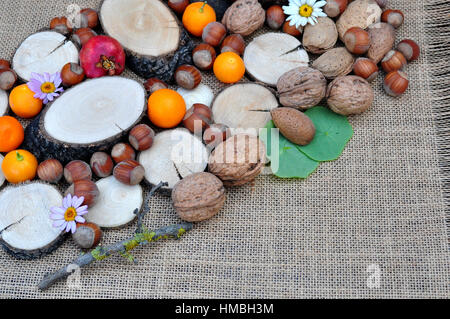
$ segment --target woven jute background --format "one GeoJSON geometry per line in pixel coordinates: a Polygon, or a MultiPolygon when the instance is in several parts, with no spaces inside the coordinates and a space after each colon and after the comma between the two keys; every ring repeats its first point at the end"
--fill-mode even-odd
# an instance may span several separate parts
{"type": "MultiPolygon", "coordinates": [[[[35,287],[45,274],[67,264],[80,253],[70,238],[55,252],[40,260],[19,261],[0,251],[0,296],[6,298],[116,298],[177,297],[181,298],[262,297],[270,298],[335,297],[390,298],[449,297],[449,255],[446,225],[446,188],[448,184],[448,151],[445,141],[448,137],[449,77],[448,55],[449,41],[448,23],[450,8],[448,1],[391,0],[391,6],[405,12],[406,22],[397,32],[397,39],[412,38],[420,44],[423,53],[419,61],[408,65],[407,72],[411,80],[408,92],[396,99],[386,96],[381,89],[381,76],[373,85],[377,94],[373,107],[362,115],[349,118],[356,133],[341,157],[336,161],[322,164],[308,180],[281,180],[271,176],[259,176],[254,184],[228,190],[225,208],[211,220],[198,224],[182,240],[161,242],[136,249],[133,253],[137,261],[134,265],[118,255],[91,265],[81,271],[81,286],[72,286],[63,280],[43,293],[35,287]]],[[[75,3],[82,7],[99,8],[100,1],[88,0],[57,1],[53,0],[0,0],[0,58],[11,58],[16,48],[26,36],[48,26],[51,17],[65,15],[68,4],[75,3]]],[[[158,195],[150,200],[151,210],[144,222],[150,229],[179,222],[168,198],[158,195]]],[[[123,229],[105,231],[104,244],[128,237],[136,229],[134,224],[123,229]]],[[[210,75],[203,80],[217,91],[219,86],[210,75]]],[[[134,77],[128,70],[126,76],[134,77]]]]}

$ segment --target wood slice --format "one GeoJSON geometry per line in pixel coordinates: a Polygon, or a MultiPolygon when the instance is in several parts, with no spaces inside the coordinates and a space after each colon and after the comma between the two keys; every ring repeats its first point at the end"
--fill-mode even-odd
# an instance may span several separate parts
{"type": "Polygon", "coordinates": [[[182,27],[174,13],[165,4],[158,0],[104,0],[100,10],[99,16],[104,32],[119,41],[128,54],[127,63],[131,70],[140,76],[146,78],[157,77],[163,81],[170,82],[177,67],[183,64],[192,64],[192,51],[194,44],[182,27]]]}
{"type": "Polygon", "coordinates": [[[2,116],[6,114],[8,107],[9,104],[8,99],[8,93],[5,91],[0,89],[0,116],[2,116]]]}
{"type": "Polygon", "coordinates": [[[62,233],[59,229],[52,226],[53,222],[50,218],[50,208],[54,206],[61,206],[63,197],[55,187],[44,183],[36,182],[34,183],[22,184],[18,186],[11,186],[6,188],[0,192],[0,227],[1,233],[0,243],[5,250],[13,256],[20,259],[31,259],[41,257],[54,251],[62,242],[63,238],[62,233]]]}
{"type": "Polygon", "coordinates": [[[1,168],[2,163],[4,158],[3,155],[0,154],[0,187],[2,186],[5,181],[5,177],[1,168]]]}
{"type": "Polygon", "coordinates": [[[284,33],[266,33],[255,38],[248,44],[244,52],[244,61],[247,73],[256,80],[267,84],[271,86],[276,86],[279,77],[288,71],[301,66],[308,66],[309,58],[307,52],[303,49],[299,40],[292,36],[284,33]]]}
{"type": "Polygon", "coordinates": [[[187,110],[193,106],[193,104],[200,103],[210,107],[212,102],[214,98],[214,94],[211,88],[204,84],[200,83],[197,87],[191,90],[180,87],[176,90],[183,98],[186,104],[186,108],[187,110]]]}
{"type": "Polygon", "coordinates": [[[203,143],[196,137],[187,130],[183,128],[176,128],[178,129],[164,131],[156,135],[151,148],[140,153],[138,160],[145,169],[145,178],[151,185],[155,185],[162,181],[170,184],[165,188],[166,192],[171,190],[178,181],[191,174],[204,171],[206,169],[209,153],[203,143]]]}
{"type": "Polygon", "coordinates": [[[134,220],[137,215],[134,214],[135,208],[140,210],[143,204],[143,191],[140,185],[129,186],[119,182],[114,176],[109,176],[109,177],[101,179],[96,183],[100,191],[100,195],[94,207],[89,208],[89,212],[86,216],[86,221],[94,223],[103,228],[115,228],[127,225],[129,223],[134,220]]]}
{"type": "Polygon", "coordinates": [[[65,164],[74,159],[81,159],[87,161],[94,152],[108,150],[122,137],[126,135],[142,118],[146,109],[145,88],[139,83],[131,79],[115,76],[88,80],[66,91],[46,108],[25,130],[24,148],[29,150],[42,161],[48,158],[56,158],[65,164]]]}
{"type": "Polygon", "coordinates": [[[63,35],[57,32],[51,31],[44,31],[33,34],[24,40],[16,51],[12,61],[12,67],[19,77],[25,81],[29,81],[33,72],[41,74],[45,72],[52,73],[60,72],[63,66],[67,63],[71,62],[78,63],[79,52],[74,43],[70,41],[63,35]]]}
{"type": "Polygon", "coordinates": [[[263,128],[271,118],[270,111],[279,105],[277,100],[273,93],[267,88],[261,85],[253,83],[244,83],[242,84],[236,84],[225,89],[218,94],[213,102],[212,107],[213,117],[215,122],[225,124],[233,130],[240,129],[245,129],[248,134],[258,134],[260,128],[263,128]]]}

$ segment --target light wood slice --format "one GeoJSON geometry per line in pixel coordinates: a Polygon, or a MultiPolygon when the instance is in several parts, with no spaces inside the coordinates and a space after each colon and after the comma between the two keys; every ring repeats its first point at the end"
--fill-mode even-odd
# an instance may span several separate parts
{"type": "Polygon", "coordinates": [[[307,53],[301,46],[301,42],[293,36],[283,33],[267,33],[254,38],[247,46],[244,53],[244,61],[247,73],[256,80],[267,84],[271,86],[276,86],[279,77],[286,72],[300,66],[308,66],[309,58],[307,53]]]}
{"type": "Polygon", "coordinates": [[[151,184],[155,185],[162,181],[169,183],[165,190],[171,190],[178,181],[191,174],[204,171],[206,169],[209,153],[204,144],[187,130],[183,128],[176,128],[178,129],[164,131],[156,135],[152,147],[149,149],[140,153],[138,160],[145,169],[145,180],[151,184]]]}
{"type": "Polygon", "coordinates": [[[66,91],[57,99],[46,107],[41,116],[30,124],[25,133],[25,147],[33,152],[40,160],[53,157],[65,162],[75,159],[88,160],[94,151],[107,150],[122,137],[142,119],[146,109],[146,95],[144,87],[136,81],[118,76],[88,80],[66,91]]]}
{"type": "Polygon", "coordinates": [[[12,61],[12,67],[19,77],[25,81],[29,81],[33,72],[41,74],[45,72],[52,73],[60,72],[63,66],[68,62],[78,63],[79,53],[74,43],[70,41],[63,35],[57,32],[51,31],[44,31],[33,34],[24,40],[16,51],[12,61]]]}
{"type": "Polygon", "coordinates": [[[176,90],[182,96],[185,101],[186,105],[186,109],[188,109],[196,103],[200,103],[210,107],[212,102],[214,98],[214,94],[211,88],[204,84],[200,83],[197,87],[191,90],[186,89],[181,87],[176,90]]]}
{"type": "Polygon", "coordinates": [[[263,128],[271,118],[270,111],[279,105],[277,100],[273,93],[267,88],[261,85],[252,83],[244,83],[242,84],[236,84],[225,89],[218,94],[213,102],[212,108],[213,116],[215,122],[224,124],[231,128],[234,134],[237,129],[244,129],[246,133],[257,135],[260,128],[263,128]]]}
{"type": "Polygon", "coordinates": [[[105,228],[115,228],[127,225],[129,223],[134,220],[136,216],[134,213],[135,209],[140,210],[143,204],[143,191],[140,185],[129,186],[119,182],[114,176],[109,176],[109,177],[101,179],[96,183],[100,191],[100,195],[95,206],[89,208],[89,213],[85,216],[87,221],[95,223],[99,226],[105,228]]]}
{"type": "Polygon", "coordinates": [[[4,158],[3,155],[0,154],[0,187],[2,186],[5,181],[5,177],[1,168],[2,163],[4,158]]]}
{"type": "Polygon", "coordinates": [[[99,16],[104,32],[119,41],[128,54],[127,63],[132,70],[140,76],[146,78],[157,77],[164,81],[171,81],[175,69],[182,64],[193,64],[191,55],[194,44],[183,29],[174,13],[162,2],[158,0],[104,0],[100,9],[99,16]]]}
{"type": "Polygon", "coordinates": [[[62,196],[56,188],[47,184],[38,182],[6,187],[0,194],[0,224],[1,236],[0,243],[6,251],[16,258],[23,259],[27,259],[38,258],[55,250],[60,244],[63,238],[62,233],[59,229],[52,226],[53,222],[50,218],[50,208],[54,206],[61,206],[62,202],[62,196]]]}
{"type": "Polygon", "coordinates": [[[8,107],[9,104],[8,99],[8,93],[5,91],[0,89],[0,116],[2,116],[6,114],[8,107]]]}

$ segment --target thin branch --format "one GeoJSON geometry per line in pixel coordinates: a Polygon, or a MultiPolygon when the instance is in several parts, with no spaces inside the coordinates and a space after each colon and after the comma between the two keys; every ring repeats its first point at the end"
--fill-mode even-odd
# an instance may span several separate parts
{"type": "Polygon", "coordinates": [[[134,212],[137,216],[138,219],[137,224],[136,233],[138,233],[142,232],[143,223],[143,219],[148,211],[150,210],[149,205],[149,201],[156,191],[165,186],[168,186],[168,183],[164,182],[160,182],[159,184],[153,187],[145,198],[144,200],[144,204],[143,208],[139,214],[137,208],[134,212]]]}

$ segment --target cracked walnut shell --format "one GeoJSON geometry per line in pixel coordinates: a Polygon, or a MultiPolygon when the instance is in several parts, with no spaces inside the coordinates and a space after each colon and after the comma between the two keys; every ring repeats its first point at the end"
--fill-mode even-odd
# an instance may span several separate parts
{"type": "Polygon", "coordinates": [[[263,26],[265,19],[265,11],[262,7],[258,0],[237,0],[227,9],[223,17],[222,22],[230,33],[240,34],[243,36],[249,35],[255,31],[263,26]]]}
{"type": "Polygon", "coordinates": [[[371,105],[374,99],[374,93],[372,88],[368,82],[359,76],[341,76],[332,81],[328,86],[326,97],[327,97],[327,102],[331,110],[339,114],[344,115],[360,114],[367,110],[371,105]]]}
{"type": "Polygon", "coordinates": [[[221,179],[225,186],[238,186],[253,181],[262,171],[264,167],[266,155],[265,145],[256,136],[245,134],[238,134],[229,138],[217,146],[210,156],[209,161],[209,171],[221,179]]]}
{"type": "Polygon", "coordinates": [[[326,95],[327,81],[322,73],[315,69],[308,67],[298,67],[283,74],[279,79],[277,83],[277,89],[279,96],[280,103],[284,106],[297,108],[301,110],[305,110],[317,105],[326,95]]]}
{"type": "Polygon", "coordinates": [[[199,222],[210,218],[217,214],[223,206],[226,197],[224,187],[222,181],[211,173],[205,172],[201,172],[187,176],[176,184],[172,191],[172,198],[174,207],[180,218],[186,221],[193,222],[199,222]]]}

